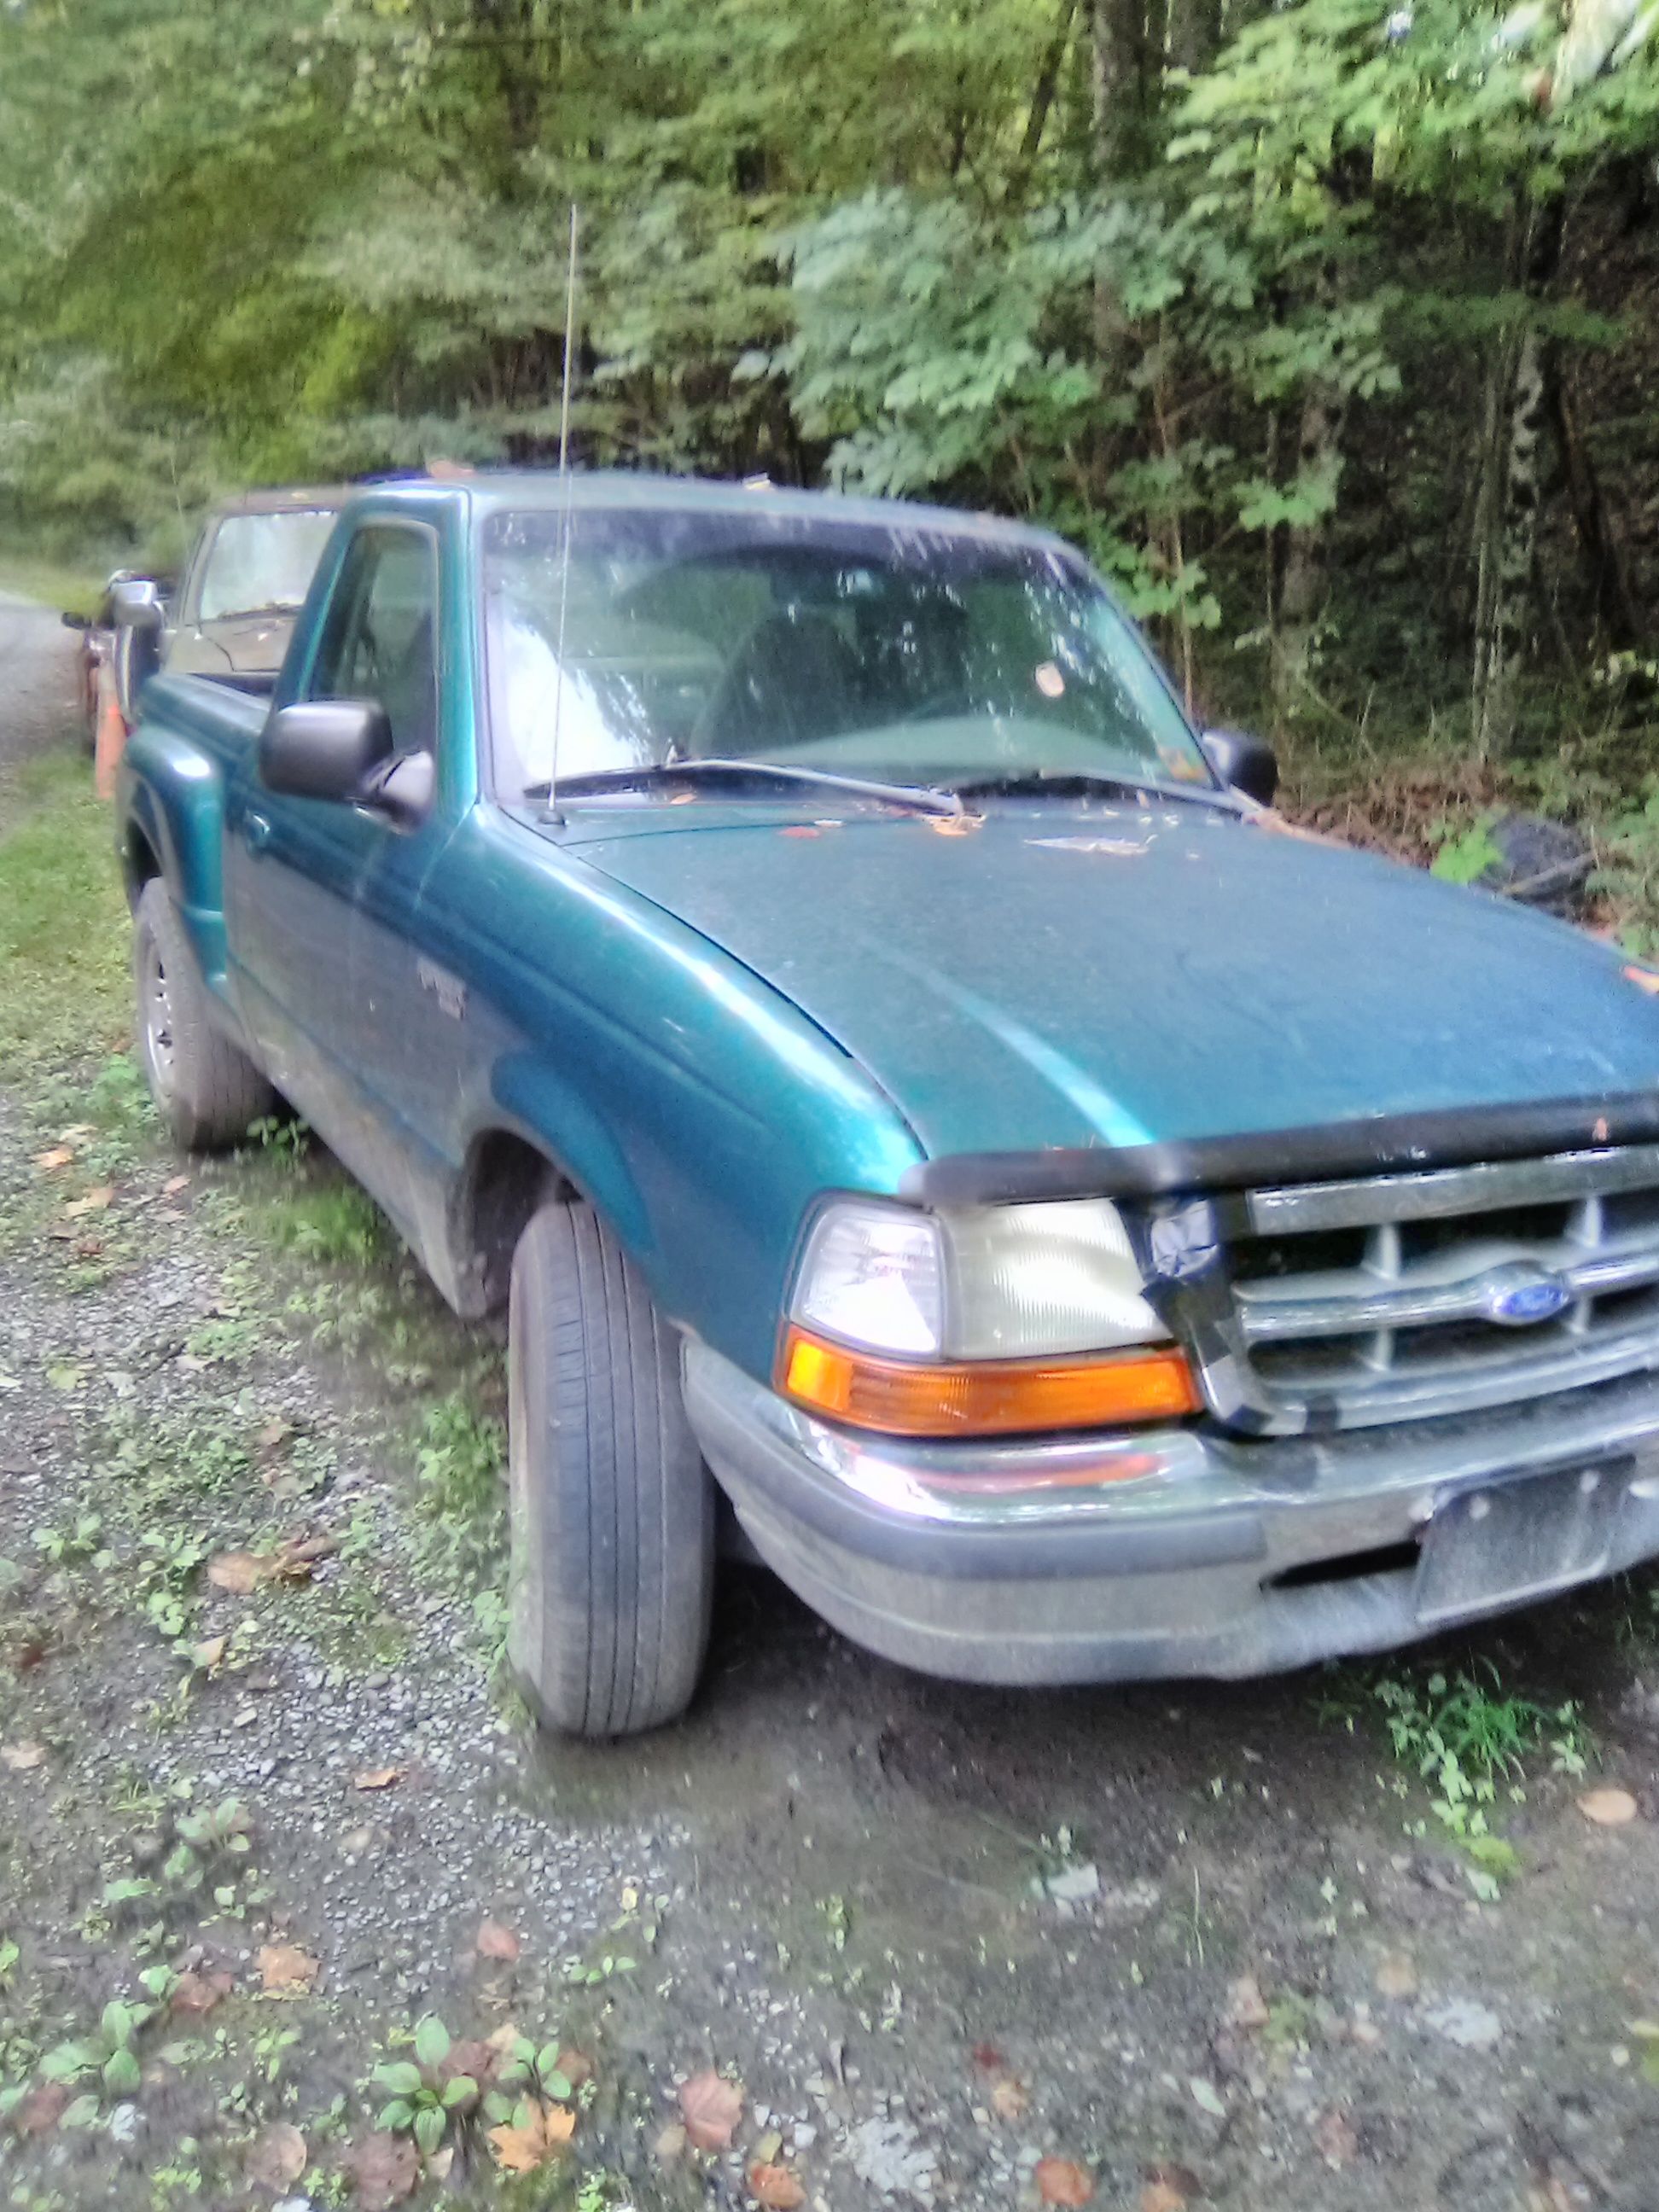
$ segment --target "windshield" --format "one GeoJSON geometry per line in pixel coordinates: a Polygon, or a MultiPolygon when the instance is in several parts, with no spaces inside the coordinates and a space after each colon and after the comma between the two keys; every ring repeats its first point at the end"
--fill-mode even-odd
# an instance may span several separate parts
{"type": "Polygon", "coordinates": [[[282,608],[296,609],[302,604],[337,516],[332,510],[299,509],[270,514],[233,516],[222,520],[216,532],[203,577],[198,620],[204,623],[234,615],[282,608]]]}
{"type": "Polygon", "coordinates": [[[556,700],[559,780],[707,758],[750,759],[907,785],[945,786],[1038,777],[1137,777],[1216,788],[1192,733],[1136,635],[1079,561],[1062,550],[926,524],[859,522],[766,510],[759,493],[754,512],[574,508],[563,605],[564,669],[560,681],[562,516],[544,509],[487,517],[483,548],[495,791],[509,804],[545,791],[551,777],[556,700]]]}

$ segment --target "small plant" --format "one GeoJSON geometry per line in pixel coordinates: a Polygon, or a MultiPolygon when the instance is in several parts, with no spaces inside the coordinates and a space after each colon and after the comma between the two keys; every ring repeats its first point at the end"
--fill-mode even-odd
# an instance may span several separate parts
{"type": "Polygon", "coordinates": [[[556,2040],[545,2043],[539,2049],[529,2038],[519,2037],[495,2075],[495,2086],[485,2099],[484,2110],[492,2121],[528,2126],[532,2102],[567,2104],[574,2094],[571,2081],[557,2065],[562,2051],[556,2040]]]}
{"type": "Polygon", "coordinates": [[[416,2026],[413,2039],[414,2061],[386,2061],[375,2066],[372,2078],[392,2094],[376,2118],[377,2127],[392,2132],[411,2134],[423,2155],[429,2156],[438,2148],[453,2118],[477,2100],[478,2085],[471,2075],[448,2073],[447,2063],[452,2047],[452,2037],[435,2015],[427,2015],[416,2026]]]}
{"type": "Polygon", "coordinates": [[[294,1165],[306,1157],[311,1147],[311,1131],[308,1124],[299,1116],[264,1116],[248,1125],[247,1138],[269,1155],[286,1164],[294,1165]]]}
{"type": "Polygon", "coordinates": [[[111,1555],[103,1544],[103,1520],[96,1512],[81,1515],[71,1526],[40,1528],[33,1532],[32,1540],[36,1549],[53,1566],[73,1566],[90,1563],[100,1567],[108,1564],[111,1555]]]}
{"type": "Polygon", "coordinates": [[[214,1807],[179,1814],[175,1824],[181,1842],[205,1859],[220,1851],[234,1856],[245,1856],[252,1847],[252,1821],[240,1801],[229,1797],[214,1807]]]}
{"type": "Polygon", "coordinates": [[[1503,866],[1504,855],[1491,835],[1497,816],[1487,811],[1472,825],[1459,830],[1451,823],[1438,824],[1442,841],[1431,866],[1431,872],[1443,881],[1466,885],[1478,882],[1491,868],[1503,866]]]}
{"type": "Polygon", "coordinates": [[[96,2034],[85,2039],[65,2040],[47,2051],[41,2062],[41,2073],[47,2081],[73,2086],[96,2080],[104,2094],[115,2097],[129,2096],[141,2087],[142,2075],[134,2045],[138,2030],[150,2019],[154,2007],[113,2000],[104,2007],[96,2034]]]}

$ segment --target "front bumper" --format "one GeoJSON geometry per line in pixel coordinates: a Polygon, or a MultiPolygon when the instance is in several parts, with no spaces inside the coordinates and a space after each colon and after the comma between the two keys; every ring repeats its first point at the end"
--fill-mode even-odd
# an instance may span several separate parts
{"type": "Polygon", "coordinates": [[[1659,1557],[1659,1376],[1645,1375],[1479,1414],[1318,1437],[1242,1440],[1200,1425],[1014,1443],[924,1443],[857,1434],[811,1419],[704,1346],[689,1342],[684,1353],[685,1405],[704,1455],[760,1556],[815,1610],[848,1636],[892,1660],[955,1680],[1032,1685],[1182,1676],[1242,1677],[1400,1644],[1659,1557]],[[1482,1583],[1480,1492],[1504,1492],[1534,1477],[1552,1477],[1547,1540],[1518,1581],[1511,1539],[1503,1570],[1482,1583]],[[1462,1547],[1455,1575],[1425,1581],[1438,1518],[1462,1547]]]}

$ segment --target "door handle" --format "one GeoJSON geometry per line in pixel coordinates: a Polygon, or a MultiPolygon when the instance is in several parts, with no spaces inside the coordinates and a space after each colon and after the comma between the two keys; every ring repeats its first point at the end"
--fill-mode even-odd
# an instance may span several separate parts
{"type": "Polygon", "coordinates": [[[249,811],[244,816],[242,826],[243,840],[248,850],[255,853],[264,850],[270,843],[272,834],[272,826],[269,817],[257,811],[249,811]]]}

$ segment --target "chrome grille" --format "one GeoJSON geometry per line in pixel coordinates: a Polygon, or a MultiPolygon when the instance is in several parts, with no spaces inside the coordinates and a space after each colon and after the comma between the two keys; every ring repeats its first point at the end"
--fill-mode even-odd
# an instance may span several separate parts
{"type": "Polygon", "coordinates": [[[1180,1324],[1196,1350],[1213,1411],[1242,1427],[1278,1435],[1425,1417],[1518,1401],[1659,1365],[1659,1146],[1581,1152],[1352,1182],[1261,1188],[1216,1203],[1218,1267],[1178,1293],[1180,1324]]]}

